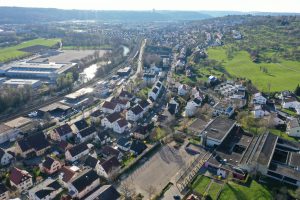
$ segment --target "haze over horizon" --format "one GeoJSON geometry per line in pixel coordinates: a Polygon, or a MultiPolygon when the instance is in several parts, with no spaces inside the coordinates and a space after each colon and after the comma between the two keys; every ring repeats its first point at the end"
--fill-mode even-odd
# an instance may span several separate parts
{"type": "Polygon", "coordinates": [[[0,6],[30,7],[45,8],[71,9],[88,10],[125,10],[140,11],[156,9],[156,10],[199,11],[229,11],[252,12],[277,12],[300,13],[300,0],[287,0],[283,1],[265,0],[251,0],[253,1],[245,0],[198,0],[173,1],[149,0],[140,1],[136,0],[99,0],[96,2],[93,0],[87,0],[83,1],[77,0],[73,0],[71,4],[69,0],[53,0],[49,1],[31,0],[0,0],[0,6]]]}

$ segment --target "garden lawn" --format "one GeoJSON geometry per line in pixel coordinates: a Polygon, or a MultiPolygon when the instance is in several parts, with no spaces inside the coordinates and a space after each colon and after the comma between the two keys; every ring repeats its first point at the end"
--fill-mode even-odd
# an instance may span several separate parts
{"type": "Polygon", "coordinates": [[[201,194],[205,194],[204,193],[206,189],[206,188],[210,182],[211,181],[210,178],[209,178],[205,176],[198,176],[194,182],[193,181],[192,187],[193,191],[197,192],[201,194]]]}
{"type": "Polygon", "coordinates": [[[46,39],[40,38],[38,39],[30,40],[14,46],[4,48],[0,48],[0,62],[5,62],[14,59],[30,55],[30,53],[19,50],[20,49],[28,47],[37,45],[41,45],[50,47],[55,45],[56,44],[61,40],[57,38],[51,39],[46,39]]]}
{"type": "Polygon", "coordinates": [[[231,182],[225,185],[219,197],[219,200],[229,200],[227,199],[234,200],[266,200],[273,199],[272,196],[271,192],[269,191],[264,187],[260,184],[253,180],[252,180],[250,185],[248,186],[250,187],[240,185],[235,183],[231,182]]]}
{"type": "Polygon", "coordinates": [[[222,187],[222,185],[218,183],[214,182],[212,182],[208,191],[208,193],[211,198],[211,199],[216,200],[218,196],[218,194],[222,187]]]}
{"type": "Polygon", "coordinates": [[[300,62],[294,61],[280,60],[280,63],[256,63],[252,62],[249,53],[245,51],[239,51],[235,53],[233,59],[228,60],[226,53],[226,47],[216,47],[208,49],[208,53],[209,59],[213,59],[222,62],[223,65],[228,73],[236,77],[244,77],[251,80],[254,85],[260,90],[268,92],[268,86],[270,83],[270,91],[273,92],[285,90],[289,90],[293,91],[300,82],[299,78],[300,70],[300,62]],[[259,67],[266,68],[268,71],[268,73],[262,72],[259,67]]]}

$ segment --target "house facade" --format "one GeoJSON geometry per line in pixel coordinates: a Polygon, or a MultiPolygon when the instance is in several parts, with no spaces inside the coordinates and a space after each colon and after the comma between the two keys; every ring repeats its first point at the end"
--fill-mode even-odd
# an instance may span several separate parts
{"type": "Polygon", "coordinates": [[[10,173],[9,180],[10,180],[10,184],[15,187],[20,191],[28,190],[31,186],[32,188],[33,182],[32,177],[27,171],[19,169],[20,168],[13,167],[10,173]]]}

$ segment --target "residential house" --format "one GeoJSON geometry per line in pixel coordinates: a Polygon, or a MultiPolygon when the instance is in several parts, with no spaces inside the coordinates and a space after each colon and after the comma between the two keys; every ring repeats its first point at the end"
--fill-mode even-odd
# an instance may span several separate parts
{"type": "Polygon", "coordinates": [[[155,101],[157,98],[160,92],[160,89],[157,87],[153,87],[152,90],[151,89],[148,93],[148,98],[151,98],[155,101]]]}
{"type": "Polygon", "coordinates": [[[104,185],[99,188],[99,189],[95,191],[87,197],[86,196],[85,200],[119,200],[121,197],[120,193],[111,185],[104,185]]]}
{"type": "Polygon", "coordinates": [[[118,149],[119,149],[126,152],[130,150],[131,142],[128,138],[124,137],[122,137],[118,139],[117,144],[118,149]]]}
{"type": "Polygon", "coordinates": [[[73,132],[70,126],[66,123],[67,124],[64,124],[54,129],[50,134],[50,138],[55,141],[60,141],[64,140],[64,141],[72,137],[73,136],[73,132]]]}
{"type": "Polygon", "coordinates": [[[96,138],[97,134],[97,132],[94,126],[90,126],[90,127],[84,129],[80,131],[77,135],[77,139],[80,143],[85,142],[89,140],[91,140],[95,138],[96,138]]]}
{"type": "Polygon", "coordinates": [[[260,105],[266,104],[267,100],[262,94],[263,93],[257,93],[253,95],[253,103],[256,104],[262,104],[260,105]]]}
{"type": "Polygon", "coordinates": [[[143,80],[146,85],[150,85],[154,84],[157,78],[157,75],[155,73],[151,72],[147,72],[143,74],[143,80]]]}
{"type": "Polygon", "coordinates": [[[99,176],[101,176],[101,170],[100,161],[96,158],[90,155],[86,158],[86,159],[84,163],[85,166],[87,166],[96,171],[99,176]]]}
{"type": "Polygon", "coordinates": [[[66,151],[65,156],[67,161],[73,162],[83,157],[84,156],[88,155],[90,150],[87,144],[88,143],[82,143],[77,145],[76,145],[72,147],[66,151]]]}
{"type": "Polygon", "coordinates": [[[9,153],[3,149],[1,147],[0,149],[0,165],[3,166],[8,165],[11,161],[13,158],[13,156],[9,153]]]}
{"type": "Polygon", "coordinates": [[[291,119],[287,124],[287,128],[286,131],[289,136],[296,137],[300,137],[300,123],[299,119],[295,118],[291,119]]]}
{"type": "Polygon", "coordinates": [[[187,94],[189,91],[189,86],[185,84],[180,84],[178,88],[178,94],[179,96],[183,96],[187,95],[187,94]]]}
{"type": "Polygon", "coordinates": [[[9,192],[5,185],[2,183],[0,183],[0,200],[9,200],[10,199],[9,194],[9,192]]]}
{"type": "Polygon", "coordinates": [[[118,150],[110,146],[107,145],[105,146],[101,149],[101,154],[102,152],[103,157],[107,159],[111,157],[117,157],[120,162],[122,160],[123,154],[118,150]]]}
{"type": "Polygon", "coordinates": [[[300,103],[296,97],[291,95],[292,96],[283,96],[282,99],[282,104],[281,102],[282,108],[287,109],[294,109],[299,116],[300,114],[300,103]]]}
{"type": "Polygon", "coordinates": [[[68,186],[71,182],[78,174],[78,173],[77,169],[73,169],[74,167],[67,166],[63,166],[60,170],[59,176],[58,177],[58,181],[66,188],[68,188],[68,186]]]}
{"type": "Polygon", "coordinates": [[[138,120],[143,116],[144,112],[143,108],[139,105],[136,105],[129,110],[128,111],[126,114],[126,120],[131,121],[136,121],[138,120]]]}
{"type": "Polygon", "coordinates": [[[60,152],[64,153],[73,146],[73,145],[66,141],[63,140],[59,142],[58,145],[58,149],[60,152]]]}
{"type": "Polygon", "coordinates": [[[224,115],[230,117],[234,114],[234,108],[231,104],[230,102],[224,101],[220,101],[222,102],[218,102],[213,108],[214,108],[213,115],[216,116],[224,115]]]}
{"type": "Polygon", "coordinates": [[[89,170],[84,172],[79,176],[77,177],[69,183],[68,190],[69,190],[69,194],[72,198],[76,198],[80,199],[86,195],[100,185],[100,179],[96,172],[93,170],[89,170]]]}
{"type": "Polygon", "coordinates": [[[71,127],[74,133],[76,134],[85,129],[89,127],[89,126],[85,119],[80,119],[82,120],[76,121],[74,124],[73,123],[71,127]]]}
{"type": "Polygon", "coordinates": [[[143,100],[138,103],[138,104],[144,111],[144,113],[148,111],[150,107],[151,104],[150,103],[148,100],[143,100]]]}
{"type": "Polygon", "coordinates": [[[137,139],[143,140],[147,138],[149,135],[151,130],[154,126],[154,123],[153,122],[149,124],[140,125],[139,124],[133,132],[133,137],[137,139]]]}
{"type": "Polygon", "coordinates": [[[20,132],[20,130],[16,128],[13,128],[4,124],[0,124],[0,144],[4,143],[8,141],[12,141],[17,139],[18,135],[20,132]]]}
{"type": "Polygon", "coordinates": [[[101,120],[101,125],[106,128],[110,128],[112,129],[115,122],[122,118],[120,114],[121,113],[112,113],[101,120]]]}
{"type": "Polygon", "coordinates": [[[122,100],[128,100],[128,101],[132,100],[134,96],[130,93],[129,92],[122,89],[122,90],[119,95],[119,98],[122,100]]]}
{"type": "Polygon", "coordinates": [[[122,119],[120,119],[113,124],[113,131],[120,134],[124,133],[128,128],[128,123],[126,119],[120,118],[122,119]]]}
{"type": "Polygon", "coordinates": [[[110,114],[118,112],[122,111],[121,110],[120,105],[114,102],[105,101],[102,105],[101,109],[103,113],[107,113],[110,114]]]}
{"type": "Polygon", "coordinates": [[[263,105],[258,104],[260,105],[255,105],[253,110],[252,112],[254,116],[254,118],[264,118],[262,117],[267,116],[271,113],[266,109],[267,108],[263,105]]]}
{"type": "Polygon", "coordinates": [[[197,110],[201,105],[202,101],[201,99],[197,97],[198,98],[195,98],[187,103],[186,107],[185,108],[185,115],[188,117],[194,116],[196,114],[197,110]]]}
{"type": "Polygon", "coordinates": [[[31,135],[18,141],[17,142],[16,147],[15,149],[17,154],[19,154],[24,158],[26,158],[34,155],[39,156],[43,155],[47,150],[51,147],[50,144],[43,133],[36,133],[38,134],[31,135]]]}
{"type": "Polygon", "coordinates": [[[63,191],[63,189],[57,180],[50,179],[46,179],[46,180],[32,188],[28,191],[29,199],[32,200],[48,200],[55,199],[56,196],[63,191]]]}
{"type": "Polygon", "coordinates": [[[110,101],[117,104],[118,106],[119,104],[120,110],[128,109],[130,106],[130,101],[125,99],[115,98],[114,98],[110,101]]]}
{"type": "Polygon", "coordinates": [[[94,123],[100,123],[101,121],[102,115],[103,117],[103,112],[99,110],[94,111],[96,112],[91,113],[90,118],[91,118],[91,122],[94,123]]]}
{"type": "Polygon", "coordinates": [[[133,140],[130,146],[130,152],[134,154],[135,155],[140,155],[143,151],[147,149],[147,146],[144,144],[145,143],[139,140],[133,140]]]}
{"type": "Polygon", "coordinates": [[[43,173],[52,174],[58,171],[62,166],[62,165],[59,160],[56,159],[49,156],[46,156],[44,161],[40,164],[40,168],[43,173]]]}
{"type": "Polygon", "coordinates": [[[99,132],[98,133],[96,137],[96,141],[99,141],[101,145],[104,145],[110,142],[111,142],[111,138],[109,134],[106,130],[102,130],[99,132]]]}
{"type": "Polygon", "coordinates": [[[12,186],[16,187],[19,191],[29,190],[28,189],[33,186],[33,182],[32,177],[26,170],[22,170],[18,168],[14,167],[11,170],[9,178],[11,186],[12,186]]]}
{"type": "Polygon", "coordinates": [[[106,178],[110,178],[108,177],[112,174],[111,173],[118,171],[120,169],[121,165],[119,161],[116,156],[115,158],[114,156],[110,158],[109,158],[100,164],[99,172],[100,176],[102,176],[106,178]]]}

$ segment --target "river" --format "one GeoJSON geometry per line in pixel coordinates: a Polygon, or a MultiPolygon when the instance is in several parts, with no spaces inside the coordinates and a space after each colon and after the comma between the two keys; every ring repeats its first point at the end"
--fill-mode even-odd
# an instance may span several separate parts
{"type": "MultiPolygon", "coordinates": [[[[86,82],[93,79],[95,76],[98,68],[101,67],[101,66],[107,64],[104,62],[100,62],[95,64],[88,66],[90,67],[85,68],[81,74],[80,72],[80,80],[85,83],[86,82]]],[[[129,54],[130,50],[127,46],[122,45],[123,49],[123,56],[127,56],[129,54]]]]}

